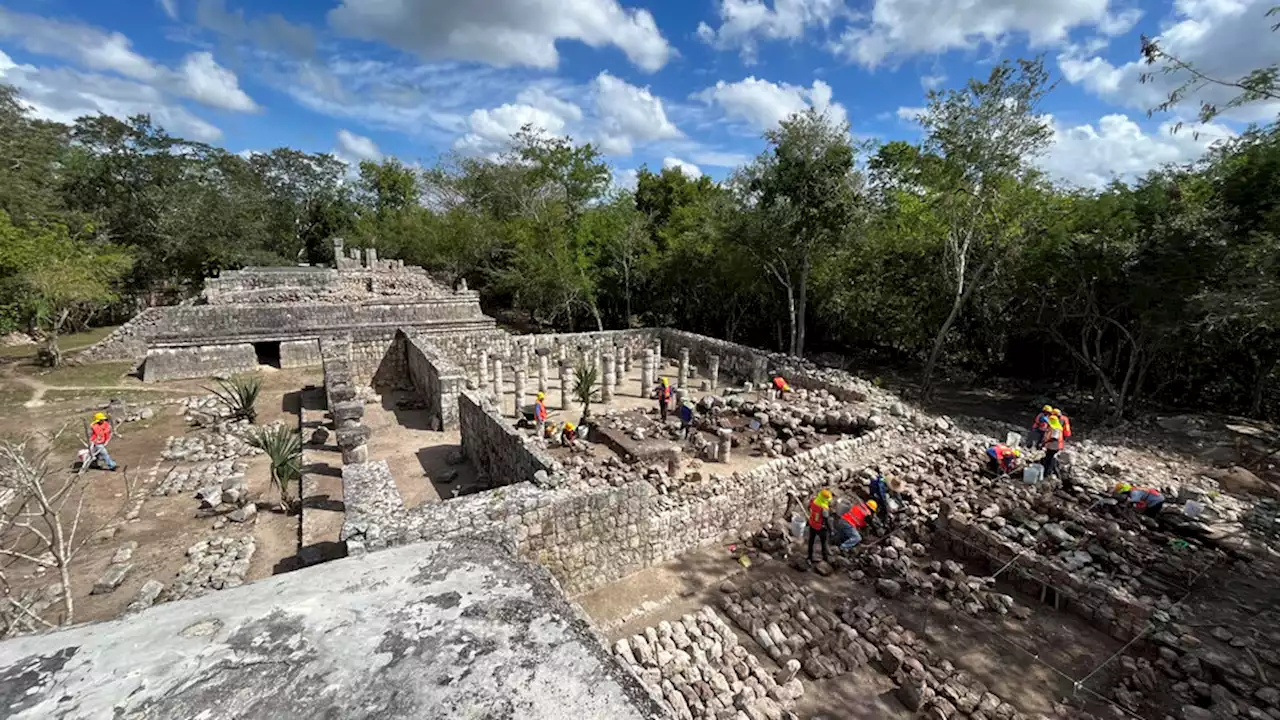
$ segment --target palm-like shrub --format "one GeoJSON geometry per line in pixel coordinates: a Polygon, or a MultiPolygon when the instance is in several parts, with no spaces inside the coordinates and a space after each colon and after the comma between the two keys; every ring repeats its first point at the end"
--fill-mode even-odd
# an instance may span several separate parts
{"type": "Polygon", "coordinates": [[[581,364],[576,367],[574,377],[573,396],[582,405],[582,418],[590,418],[590,409],[591,403],[597,401],[596,387],[599,380],[599,371],[595,365],[581,364]]]}
{"type": "Polygon", "coordinates": [[[256,405],[261,389],[261,378],[254,376],[238,376],[228,379],[218,379],[218,388],[204,388],[209,392],[216,396],[229,412],[232,420],[244,419],[251,423],[255,422],[257,417],[256,405]]]}
{"type": "Polygon", "coordinates": [[[281,510],[287,512],[294,502],[294,496],[291,489],[300,479],[301,471],[301,439],[297,432],[284,425],[275,425],[258,429],[247,436],[249,443],[263,450],[270,460],[271,483],[278,492],[281,510]]]}

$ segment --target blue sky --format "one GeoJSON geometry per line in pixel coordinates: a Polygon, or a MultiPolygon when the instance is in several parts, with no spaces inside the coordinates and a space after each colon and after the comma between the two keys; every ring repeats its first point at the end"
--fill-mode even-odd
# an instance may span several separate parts
{"type": "Polygon", "coordinates": [[[14,84],[36,114],[62,121],[97,111],[119,116],[145,111],[175,134],[224,145],[237,153],[286,145],[354,160],[391,156],[431,165],[444,153],[492,154],[525,121],[599,146],[624,184],[638,166],[674,165],[719,179],[762,148],[761,133],[789,113],[813,105],[848,121],[857,138],[917,140],[913,117],[928,88],[950,88],[987,71],[1000,58],[1042,54],[1059,85],[1042,108],[1053,121],[1056,142],[1037,162],[1063,182],[1097,186],[1114,176],[1129,178],[1161,163],[1192,161],[1214,140],[1230,136],[1250,122],[1276,118],[1277,107],[1257,105],[1207,127],[1170,132],[1173,123],[1194,116],[1194,106],[1148,119],[1145,111],[1161,99],[1172,79],[1139,84],[1139,35],[1159,36],[1165,45],[1217,75],[1232,78],[1280,58],[1280,46],[1264,16],[1270,0],[483,0],[0,0],[0,82],[14,84]]]}

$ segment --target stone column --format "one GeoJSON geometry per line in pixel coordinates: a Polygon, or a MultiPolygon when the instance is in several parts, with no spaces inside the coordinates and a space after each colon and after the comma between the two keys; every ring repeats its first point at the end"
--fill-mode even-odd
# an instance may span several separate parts
{"type": "Polygon", "coordinates": [[[690,350],[686,347],[682,347],[679,352],[679,365],[677,386],[683,394],[687,385],[689,373],[689,364],[690,350]]]}
{"type": "Polygon", "coordinates": [[[344,254],[344,239],[336,236],[333,240],[333,246],[335,262],[335,268],[340,267],[344,254]]]}
{"type": "Polygon", "coordinates": [[[496,404],[500,409],[503,397],[504,385],[502,373],[503,369],[501,358],[495,358],[493,362],[493,371],[492,375],[493,395],[496,404]]]}
{"type": "Polygon", "coordinates": [[[478,377],[477,382],[478,388],[482,394],[487,392],[489,384],[489,363],[488,352],[485,350],[479,350],[478,377]]]}
{"type": "Polygon", "coordinates": [[[718,386],[718,377],[720,358],[718,355],[711,355],[708,360],[708,365],[709,387],[712,392],[716,391],[718,386]]]}
{"type": "Polygon", "coordinates": [[[567,351],[566,347],[563,343],[559,343],[556,348],[557,354],[557,359],[558,363],[563,364],[567,359],[567,351]]]}
{"type": "Polygon", "coordinates": [[[559,365],[560,381],[560,406],[562,410],[569,408],[569,399],[571,390],[572,374],[568,361],[561,361],[559,365]]]}
{"type": "Polygon", "coordinates": [[[548,356],[545,354],[538,354],[538,391],[544,393],[548,390],[548,356]]]}
{"type": "Polygon", "coordinates": [[[631,353],[628,345],[624,345],[620,347],[621,359],[621,366],[623,375],[625,378],[625,373],[629,373],[631,369],[631,353]]]}
{"type": "Polygon", "coordinates": [[[602,390],[601,398],[603,403],[607,403],[611,402],[614,396],[617,376],[616,377],[615,360],[613,354],[605,354],[602,360],[604,369],[602,390]]]}
{"type": "Polygon", "coordinates": [[[621,356],[622,352],[620,347],[615,346],[612,353],[615,368],[614,372],[615,382],[615,387],[619,388],[622,387],[625,381],[625,372],[621,356]]]}
{"type": "Polygon", "coordinates": [[[663,357],[661,340],[654,340],[653,348],[655,360],[660,366],[662,363],[663,357]]]}
{"type": "Polygon", "coordinates": [[[722,428],[716,431],[719,443],[717,457],[720,462],[728,462],[731,454],[732,440],[732,431],[726,428],[722,428]]]}
{"type": "Polygon", "coordinates": [[[526,389],[526,370],[522,367],[516,367],[514,374],[514,411],[513,416],[519,418],[520,416],[526,389]]]}
{"type": "Polygon", "coordinates": [[[369,269],[378,269],[378,255],[376,247],[370,247],[366,249],[366,261],[369,269]]]}
{"type": "Polygon", "coordinates": [[[651,388],[656,382],[654,375],[654,353],[652,349],[645,349],[645,352],[642,363],[640,383],[640,398],[647,398],[651,388]]]}
{"type": "Polygon", "coordinates": [[[589,351],[585,348],[579,348],[577,367],[591,367],[591,357],[589,351]]]}

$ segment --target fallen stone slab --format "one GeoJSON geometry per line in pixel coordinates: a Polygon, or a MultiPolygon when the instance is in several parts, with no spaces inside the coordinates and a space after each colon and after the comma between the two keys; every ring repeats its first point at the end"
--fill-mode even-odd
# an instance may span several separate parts
{"type": "Polygon", "coordinates": [[[165,588],[164,584],[156,580],[150,579],[144,584],[135,598],[126,609],[127,613],[139,612],[148,608],[155,604],[156,601],[165,588]]]}
{"type": "Polygon", "coordinates": [[[111,564],[94,586],[91,592],[92,595],[108,594],[112,592],[123,583],[132,568],[132,563],[111,564]]]}
{"type": "Polygon", "coordinates": [[[257,505],[253,503],[249,503],[234,511],[227,516],[230,521],[240,523],[248,522],[256,517],[257,513],[257,505]]]}

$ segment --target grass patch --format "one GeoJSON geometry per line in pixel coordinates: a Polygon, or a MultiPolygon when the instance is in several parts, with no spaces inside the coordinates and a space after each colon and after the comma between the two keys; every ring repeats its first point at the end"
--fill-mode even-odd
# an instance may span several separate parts
{"type": "Polygon", "coordinates": [[[0,386],[0,407],[15,407],[20,406],[32,397],[33,391],[24,387],[16,387],[0,386]]]}
{"type": "Polygon", "coordinates": [[[105,403],[113,399],[118,399],[127,403],[143,403],[156,402],[172,396],[172,394],[145,389],[121,391],[104,390],[100,391],[90,390],[66,390],[57,389],[47,391],[43,399],[48,403],[76,401],[105,403]]]}
{"type": "Polygon", "coordinates": [[[25,365],[18,368],[21,372],[51,386],[83,386],[90,387],[126,384],[132,379],[124,377],[132,370],[133,362],[108,362],[64,367],[53,370],[46,370],[35,366],[25,365]]]}
{"type": "MultiPolygon", "coordinates": [[[[71,352],[83,349],[98,342],[117,329],[120,325],[97,327],[82,333],[76,333],[59,338],[59,347],[64,352],[71,352]]],[[[19,359],[35,359],[39,344],[0,347],[0,358],[19,359]]]]}

